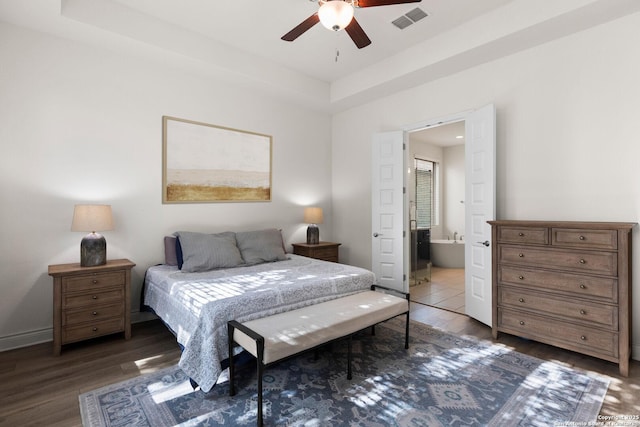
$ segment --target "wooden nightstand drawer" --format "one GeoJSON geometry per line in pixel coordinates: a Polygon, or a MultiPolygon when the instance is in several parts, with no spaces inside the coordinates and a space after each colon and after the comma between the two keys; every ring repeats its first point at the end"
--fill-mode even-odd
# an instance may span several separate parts
{"type": "Polygon", "coordinates": [[[80,294],[63,294],[62,301],[62,308],[64,309],[88,306],[101,306],[103,305],[117,302],[121,304],[124,302],[124,290],[120,288],[109,290],[92,292],[88,292],[80,294]]]}
{"type": "Polygon", "coordinates": [[[339,249],[340,243],[326,242],[321,242],[317,244],[296,243],[292,244],[294,250],[294,254],[327,261],[334,262],[339,262],[339,249]]]}
{"type": "Polygon", "coordinates": [[[125,279],[125,273],[122,271],[115,271],[117,272],[99,273],[67,277],[63,278],[62,283],[62,293],[73,292],[82,292],[112,286],[120,286],[124,285],[125,279]]]}
{"type": "Polygon", "coordinates": [[[125,324],[124,319],[121,317],[108,320],[86,324],[74,327],[66,327],[62,328],[62,343],[64,344],[83,340],[119,332],[123,331],[125,324]]]}
{"type": "Polygon", "coordinates": [[[62,326],[79,324],[85,322],[96,322],[115,317],[123,317],[123,303],[119,304],[93,307],[71,310],[64,310],[62,318],[62,326]]]}

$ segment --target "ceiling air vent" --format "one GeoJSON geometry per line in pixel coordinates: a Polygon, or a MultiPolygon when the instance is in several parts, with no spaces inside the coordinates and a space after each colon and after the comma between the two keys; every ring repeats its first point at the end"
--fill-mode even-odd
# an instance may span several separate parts
{"type": "Polygon", "coordinates": [[[426,12],[419,8],[416,8],[412,10],[405,14],[405,16],[412,20],[414,22],[416,22],[428,16],[426,12]]]}
{"type": "Polygon", "coordinates": [[[415,8],[407,13],[392,21],[392,24],[401,30],[424,18],[429,15],[420,8],[415,8]]]}
{"type": "Polygon", "coordinates": [[[401,30],[413,24],[413,23],[410,19],[403,15],[396,19],[392,21],[393,26],[394,25],[401,30]]]}

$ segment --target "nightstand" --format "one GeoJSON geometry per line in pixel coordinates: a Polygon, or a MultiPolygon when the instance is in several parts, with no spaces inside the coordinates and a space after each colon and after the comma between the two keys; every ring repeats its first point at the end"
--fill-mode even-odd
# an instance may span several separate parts
{"type": "Polygon", "coordinates": [[[318,244],[296,243],[292,244],[294,250],[294,254],[313,258],[333,262],[339,262],[339,247],[342,243],[324,242],[319,242],[318,244]]]}
{"type": "Polygon", "coordinates": [[[130,314],[131,308],[130,295],[131,269],[136,265],[127,259],[109,260],[105,265],[90,267],[81,267],[79,263],[52,265],[48,266],[48,274],[53,277],[53,329],[54,355],[60,355],[62,345],[123,331],[125,339],[130,339],[131,335],[130,314]]]}

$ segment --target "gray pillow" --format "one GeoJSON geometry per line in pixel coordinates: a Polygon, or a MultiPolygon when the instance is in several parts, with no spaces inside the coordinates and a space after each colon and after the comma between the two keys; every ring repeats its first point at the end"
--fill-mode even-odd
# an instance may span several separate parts
{"type": "Polygon", "coordinates": [[[283,260],[287,259],[283,246],[282,233],[277,229],[268,229],[262,230],[236,233],[236,239],[238,247],[246,264],[251,265],[268,262],[283,260]]]}
{"type": "Polygon", "coordinates": [[[198,272],[211,270],[219,268],[224,268],[235,267],[243,263],[242,257],[236,243],[235,233],[231,232],[227,232],[215,234],[209,234],[179,231],[175,233],[179,239],[182,251],[183,262],[181,270],[187,272],[198,272]]]}

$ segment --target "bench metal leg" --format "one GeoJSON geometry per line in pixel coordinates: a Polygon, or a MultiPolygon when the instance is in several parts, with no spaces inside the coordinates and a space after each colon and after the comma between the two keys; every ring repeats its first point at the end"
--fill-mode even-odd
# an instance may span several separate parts
{"type": "Polygon", "coordinates": [[[264,339],[257,341],[257,388],[258,392],[257,413],[257,427],[263,427],[263,384],[264,362],[263,364],[264,356],[264,339]]]}
{"type": "Polygon", "coordinates": [[[352,379],[352,336],[354,335],[350,334],[348,340],[348,355],[347,365],[348,363],[347,379],[350,380],[352,379]]]}
{"type": "Polygon", "coordinates": [[[234,379],[234,364],[233,349],[233,345],[234,327],[228,322],[228,343],[229,365],[229,396],[235,396],[234,379]]]}
{"type": "Polygon", "coordinates": [[[410,307],[411,303],[410,299],[410,295],[408,292],[405,297],[407,301],[408,306],[408,310],[406,314],[406,321],[405,342],[405,349],[409,349],[409,334],[410,314],[410,307]]]}
{"type": "Polygon", "coordinates": [[[405,349],[408,349],[409,347],[409,330],[410,316],[409,312],[407,312],[406,317],[406,322],[405,341],[405,349]]]}

